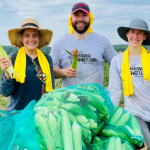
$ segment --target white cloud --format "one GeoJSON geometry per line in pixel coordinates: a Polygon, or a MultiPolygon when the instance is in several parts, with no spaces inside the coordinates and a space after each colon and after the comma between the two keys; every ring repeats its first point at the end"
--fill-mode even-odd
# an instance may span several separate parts
{"type": "MultiPolygon", "coordinates": [[[[69,31],[68,24],[68,20],[73,4],[82,1],[80,0],[43,0],[45,1],[37,0],[31,0],[33,1],[27,0],[1,0],[0,5],[0,16],[3,21],[0,25],[0,38],[1,42],[10,44],[7,37],[7,33],[8,29],[15,28],[19,27],[20,24],[23,19],[31,17],[35,19],[39,22],[41,28],[47,28],[52,30],[54,34],[52,41],[50,45],[52,46],[54,41],[61,36],[69,31]]],[[[123,43],[123,40],[120,39],[117,34],[117,28],[120,26],[124,26],[128,25],[130,21],[134,18],[141,18],[145,20],[150,26],[150,21],[148,17],[150,13],[150,9],[149,0],[146,0],[142,3],[141,0],[114,0],[86,0],[86,2],[90,7],[91,11],[94,16],[94,22],[92,26],[93,30],[108,37],[112,44],[115,43],[123,43]]]]}

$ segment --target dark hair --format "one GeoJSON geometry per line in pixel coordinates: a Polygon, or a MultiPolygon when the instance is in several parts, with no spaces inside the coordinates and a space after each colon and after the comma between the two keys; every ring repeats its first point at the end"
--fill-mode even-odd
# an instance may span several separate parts
{"type": "MultiPolygon", "coordinates": [[[[17,33],[21,35],[22,38],[23,33],[24,35],[25,29],[23,29],[19,32],[17,33]]],[[[41,33],[38,29],[39,37],[43,36],[42,35],[41,33]]]]}
{"type": "MultiPolygon", "coordinates": [[[[16,43],[20,43],[21,42],[23,47],[23,43],[20,41],[22,41],[22,36],[24,33],[26,28],[23,29],[17,33],[17,38],[16,43]]],[[[38,29],[39,37],[40,41],[42,41],[44,39],[42,34],[38,29]]],[[[31,29],[33,29],[32,27],[31,29]]]]}
{"type": "MultiPolygon", "coordinates": [[[[133,28],[128,28],[126,32],[126,33],[129,32],[130,29],[135,29],[133,28]]],[[[143,30],[146,35],[147,35],[146,31],[144,30],[143,30]]]]}

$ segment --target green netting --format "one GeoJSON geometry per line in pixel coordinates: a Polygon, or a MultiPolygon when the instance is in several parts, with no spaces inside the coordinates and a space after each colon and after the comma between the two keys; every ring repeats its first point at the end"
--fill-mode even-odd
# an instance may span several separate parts
{"type": "Polygon", "coordinates": [[[104,138],[96,137],[95,137],[92,144],[88,147],[88,150],[134,150],[134,146],[129,143],[129,142],[124,140],[117,137],[104,138]]]}
{"type": "Polygon", "coordinates": [[[109,137],[114,136],[119,137],[128,141],[131,143],[136,145],[140,147],[142,146],[144,142],[144,138],[142,133],[141,130],[140,126],[136,118],[131,114],[123,109],[119,107],[114,107],[114,112],[110,119],[106,121],[107,123],[104,128],[102,132],[103,134],[104,135],[109,137]]]}
{"type": "Polygon", "coordinates": [[[71,86],[66,88],[56,89],[49,93],[44,94],[38,102],[32,101],[24,110],[20,111],[14,111],[10,112],[0,111],[0,150],[41,150],[85,150],[89,149],[94,150],[107,150],[109,146],[114,144],[121,143],[119,147],[120,147],[124,150],[132,150],[132,144],[140,147],[144,144],[144,139],[139,125],[135,117],[128,112],[119,107],[114,107],[110,99],[109,92],[105,88],[98,84],[88,83],[90,84],[83,84],[71,86]],[[101,138],[105,136],[106,137],[114,137],[112,138],[101,138]]]}
{"type": "Polygon", "coordinates": [[[40,146],[35,128],[35,123],[34,118],[33,109],[36,103],[36,101],[31,101],[25,109],[21,111],[14,111],[10,112],[0,111],[0,150],[39,150],[41,149],[40,146]]]}
{"type": "Polygon", "coordinates": [[[73,150],[88,149],[86,148],[91,142],[93,137],[99,133],[102,129],[104,125],[104,120],[109,120],[113,113],[114,107],[110,99],[109,92],[103,87],[98,84],[92,84],[83,84],[71,86],[66,88],[56,89],[49,93],[43,95],[42,97],[36,105],[34,109],[35,113],[35,120],[37,132],[41,147],[43,149],[73,150]]]}

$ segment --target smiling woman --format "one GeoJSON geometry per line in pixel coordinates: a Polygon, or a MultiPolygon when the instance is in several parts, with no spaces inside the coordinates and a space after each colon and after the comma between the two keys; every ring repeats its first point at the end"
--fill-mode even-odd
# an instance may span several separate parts
{"type": "Polygon", "coordinates": [[[44,54],[38,49],[50,44],[51,39],[52,37],[52,31],[47,29],[40,29],[39,25],[37,21],[31,18],[29,18],[24,20],[21,22],[21,26],[20,28],[12,29],[8,31],[8,36],[11,43],[13,45],[20,48],[19,51],[10,54],[11,60],[6,60],[6,58],[1,56],[0,61],[0,67],[1,67],[3,71],[2,76],[0,82],[0,93],[5,96],[10,96],[10,99],[6,109],[7,111],[11,111],[15,109],[20,110],[24,109],[31,100],[35,100],[38,101],[43,94],[51,91],[55,88],[54,83],[54,77],[53,72],[52,61],[51,57],[47,54],[44,54]],[[12,80],[6,69],[9,65],[13,64],[14,68],[18,75],[13,74],[13,78],[12,80]]]}
{"type": "MultiPolygon", "coordinates": [[[[21,31],[21,39],[25,49],[26,53],[34,53],[36,56],[36,48],[38,47],[39,43],[39,33],[37,29],[32,29],[28,28],[21,31]]],[[[34,57],[33,55],[32,57],[34,57]]]]}
{"type": "Polygon", "coordinates": [[[137,120],[139,123],[143,134],[147,144],[148,150],[150,150],[150,141],[149,143],[150,135],[150,81],[150,54],[149,50],[144,47],[143,45],[150,45],[150,32],[148,28],[148,25],[144,20],[140,19],[135,19],[130,22],[129,26],[122,26],[117,29],[119,35],[123,40],[127,41],[129,45],[127,49],[122,53],[121,53],[113,58],[111,62],[110,68],[109,79],[109,84],[108,88],[110,92],[111,96],[111,99],[114,105],[118,105],[121,95],[122,90],[123,88],[124,95],[124,99],[125,105],[124,109],[128,111],[137,118],[137,120]]]}

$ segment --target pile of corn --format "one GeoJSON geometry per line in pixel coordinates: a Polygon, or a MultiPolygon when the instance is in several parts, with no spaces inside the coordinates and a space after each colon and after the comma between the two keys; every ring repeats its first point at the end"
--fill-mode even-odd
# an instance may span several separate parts
{"type": "Polygon", "coordinates": [[[132,115],[121,108],[113,106],[109,96],[109,92],[103,87],[98,84],[92,84],[87,84],[76,85],[71,87],[58,89],[54,90],[51,92],[43,95],[39,102],[38,102],[34,108],[35,116],[35,124],[40,144],[42,150],[46,149],[59,150],[94,150],[98,147],[103,150],[107,150],[107,147],[112,147],[112,149],[116,150],[115,145],[120,144],[121,149],[134,149],[135,145],[140,147],[144,143],[144,139],[141,131],[137,121],[132,115]],[[108,137],[104,139],[103,137],[108,137]],[[115,143],[117,144],[110,144],[115,143]]]}

